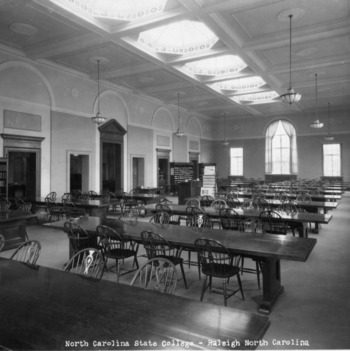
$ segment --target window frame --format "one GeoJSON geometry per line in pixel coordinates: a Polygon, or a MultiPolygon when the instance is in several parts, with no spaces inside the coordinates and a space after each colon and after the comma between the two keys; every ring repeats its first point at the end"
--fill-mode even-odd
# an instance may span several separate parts
{"type": "Polygon", "coordinates": [[[335,178],[344,176],[343,175],[343,154],[342,150],[343,148],[342,143],[336,143],[332,142],[334,143],[322,143],[321,146],[322,167],[322,176],[328,178],[333,177],[335,178]],[[338,175],[325,175],[325,161],[324,146],[326,145],[339,145],[340,155],[339,159],[340,165],[340,174],[338,175]]]}
{"type": "Polygon", "coordinates": [[[229,172],[230,170],[230,176],[237,177],[244,177],[244,148],[242,147],[230,147],[230,167],[229,172]],[[235,157],[238,158],[236,159],[241,158],[241,160],[242,174],[232,174],[232,161],[231,150],[233,149],[238,149],[242,150],[242,156],[240,157],[235,157]]]}
{"type": "Polygon", "coordinates": [[[265,135],[265,175],[281,175],[285,176],[288,175],[290,176],[298,174],[298,157],[297,132],[295,127],[293,123],[287,119],[279,118],[280,119],[275,119],[269,122],[266,127],[264,137],[265,135]],[[273,169],[272,150],[272,141],[275,133],[276,133],[279,123],[281,123],[286,133],[289,138],[290,147],[289,148],[289,173],[272,173],[273,169]]]}

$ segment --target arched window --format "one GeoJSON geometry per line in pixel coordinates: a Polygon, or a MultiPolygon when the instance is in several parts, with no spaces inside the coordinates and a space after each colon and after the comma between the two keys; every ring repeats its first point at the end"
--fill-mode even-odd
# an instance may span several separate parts
{"type": "Polygon", "coordinates": [[[294,126],[290,122],[283,120],[279,120],[271,123],[268,127],[266,131],[265,166],[265,174],[296,174],[298,170],[297,167],[297,151],[296,134],[294,126]]]}

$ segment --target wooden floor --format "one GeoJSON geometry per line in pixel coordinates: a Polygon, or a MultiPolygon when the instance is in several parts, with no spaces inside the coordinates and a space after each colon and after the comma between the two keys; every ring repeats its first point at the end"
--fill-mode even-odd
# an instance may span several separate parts
{"type": "MultiPolygon", "coordinates": [[[[350,193],[345,193],[337,209],[332,212],[333,218],[328,225],[323,225],[319,234],[310,234],[310,237],[317,238],[317,243],[307,262],[282,261],[281,269],[284,292],[279,298],[270,315],[271,325],[258,349],[263,350],[280,349],[350,349],[350,257],[349,253],[350,243],[350,193]]],[[[38,239],[42,245],[42,250],[38,264],[60,269],[68,259],[68,241],[66,235],[60,231],[46,228],[31,223],[27,228],[30,239],[38,239]]],[[[228,302],[228,306],[256,313],[259,304],[261,293],[258,289],[255,275],[245,273],[242,277],[243,287],[246,298],[243,302],[239,295],[232,297],[228,302]]],[[[199,300],[201,283],[198,279],[197,267],[185,268],[188,286],[187,290],[184,286],[183,281],[179,281],[176,294],[192,299],[199,300]]],[[[215,294],[205,294],[205,301],[217,304],[223,304],[222,296],[215,294]]],[[[127,284],[131,281],[132,274],[122,276],[121,282],[127,284]]],[[[107,273],[104,278],[112,281],[116,280],[113,273],[107,273]]],[[[0,252],[0,256],[8,257],[12,251],[0,252]]],[[[127,261],[124,269],[129,268],[127,261]]],[[[147,217],[140,220],[149,220],[147,217]]],[[[144,258],[140,257],[141,263],[144,258]]]]}

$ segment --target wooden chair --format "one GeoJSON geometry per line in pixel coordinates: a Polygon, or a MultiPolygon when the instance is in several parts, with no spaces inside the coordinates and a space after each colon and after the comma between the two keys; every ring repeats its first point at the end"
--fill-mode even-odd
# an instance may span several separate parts
{"type": "MultiPolygon", "coordinates": [[[[219,211],[219,210],[223,208],[227,208],[228,206],[225,200],[223,199],[217,199],[212,202],[210,207],[211,207],[219,211]]],[[[221,223],[221,222],[220,218],[210,218],[211,224],[212,222],[212,227],[213,227],[217,224],[220,230],[222,228],[221,223]]]]}
{"type": "Polygon", "coordinates": [[[90,238],[86,230],[74,222],[70,221],[68,221],[64,223],[64,232],[66,232],[68,236],[71,249],[71,256],[78,252],[91,246],[90,238]]]}
{"type": "Polygon", "coordinates": [[[124,221],[131,222],[135,222],[135,224],[138,220],[139,214],[139,212],[137,208],[131,208],[124,210],[124,212],[119,216],[119,220],[124,221]]]}
{"type": "Polygon", "coordinates": [[[130,286],[137,286],[152,290],[154,290],[162,293],[173,294],[175,293],[177,282],[177,272],[176,267],[173,262],[166,258],[158,257],[149,259],[146,263],[141,266],[134,276],[131,282],[130,286]]]}
{"type": "Polygon", "coordinates": [[[18,261],[23,262],[30,265],[35,265],[38,259],[40,254],[41,248],[40,242],[35,240],[28,240],[19,246],[11,256],[10,259],[18,261]]]}
{"type": "Polygon", "coordinates": [[[78,218],[84,216],[86,212],[85,211],[83,208],[79,207],[78,207],[72,202],[67,200],[63,202],[63,203],[65,215],[67,219],[76,218],[78,218]]]}
{"type": "Polygon", "coordinates": [[[89,199],[95,199],[99,197],[99,195],[97,194],[98,193],[92,190],[90,190],[89,189],[88,194],[89,199]]]}
{"type": "Polygon", "coordinates": [[[73,273],[92,280],[100,281],[104,272],[105,262],[102,256],[101,252],[94,248],[87,248],[82,250],[75,253],[69,261],[64,270],[67,272],[73,273]]]}
{"type": "Polygon", "coordinates": [[[167,212],[164,211],[160,211],[154,214],[153,214],[149,221],[151,223],[169,224],[170,216],[167,212]]]}
{"type": "Polygon", "coordinates": [[[287,233],[287,226],[285,222],[279,213],[276,212],[271,210],[265,210],[267,211],[262,211],[259,216],[263,223],[263,231],[264,233],[286,235],[287,233]]]}
{"type": "MultiPolygon", "coordinates": [[[[5,212],[9,211],[12,205],[12,203],[8,200],[5,198],[1,198],[0,203],[0,212],[5,212]]],[[[15,204],[16,210],[17,208],[17,204],[15,204]]]]}
{"type": "Polygon", "coordinates": [[[141,238],[147,254],[148,259],[157,258],[165,258],[171,261],[175,266],[180,265],[181,270],[184,282],[186,288],[187,290],[187,285],[186,278],[183,266],[183,260],[181,256],[182,248],[174,247],[168,242],[159,234],[149,231],[142,231],[141,234],[141,238]]]}
{"type": "MultiPolygon", "coordinates": [[[[178,225],[180,225],[180,215],[176,214],[175,215],[167,204],[163,204],[161,205],[161,209],[163,212],[167,212],[169,215],[169,224],[178,225]]],[[[161,204],[157,204],[156,207],[156,209],[158,205],[160,205],[161,204]]]]}
{"type": "Polygon", "coordinates": [[[65,216],[65,212],[64,207],[57,204],[56,203],[56,202],[49,199],[46,199],[47,213],[49,217],[48,219],[50,223],[52,219],[58,220],[57,221],[64,218],[65,216]]]}
{"type": "Polygon", "coordinates": [[[231,194],[229,194],[228,196],[227,194],[226,200],[227,206],[231,207],[232,208],[241,208],[242,206],[242,204],[240,200],[235,195],[231,194]]]}
{"type": "Polygon", "coordinates": [[[106,268],[107,266],[108,259],[115,260],[116,264],[115,266],[117,275],[117,282],[119,281],[119,277],[134,271],[136,270],[132,269],[121,274],[120,271],[121,263],[125,263],[123,261],[129,258],[133,258],[133,266],[136,265],[136,269],[140,269],[137,258],[139,244],[131,240],[127,240],[120,234],[115,230],[110,227],[103,225],[99,225],[96,229],[98,236],[102,237],[101,242],[103,249],[103,255],[106,261],[106,268]]]}
{"type": "Polygon", "coordinates": [[[193,214],[193,215],[189,217],[186,223],[187,226],[195,227],[199,227],[199,228],[203,227],[210,228],[212,227],[212,224],[210,220],[209,216],[203,213],[196,213],[198,214],[193,214]]]}
{"type": "Polygon", "coordinates": [[[200,200],[197,198],[190,198],[192,199],[188,199],[185,204],[187,208],[188,207],[196,207],[200,208],[200,200]]]}
{"type": "Polygon", "coordinates": [[[226,248],[220,242],[207,238],[196,239],[195,243],[199,256],[201,267],[201,271],[206,277],[203,282],[200,300],[202,302],[206,290],[209,288],[210,292],[219,293],[224,296],[224,305],[227,306],[227,299],[240,290],[242,297],[244,301],[244,295],[240,275],[240,256],[230,254],[226,248]],[[237,290],[231,290],[227,288],[228,280],[236,275],[239,287],[237,290]],[[212,288],[212,278],[217,278],[222,279],[222,291],[214,290],[212,288]]]}
{"type": "Polygon", "coordinates": [[[220,209],[219,215],[220,217],[221,225],[224,230],[239,230],[239,224],[241,220],[241,219],[237,212],[232,208],[222,208],[224,209],[220,209]]]}
{"type": "Polygon", "coordinates": [[[5,239],[4,235],[0,234],[0,252],[2,251],[5,245],[5,239]]]}
{"type": "Polygon", "coordinates": [[[202,205],[203,206],[207,206],[207,207],[211,206],[211,205],[215,200],[212,196],[208,195],[205,195],[201,197],[200,201],[202,205]]]}

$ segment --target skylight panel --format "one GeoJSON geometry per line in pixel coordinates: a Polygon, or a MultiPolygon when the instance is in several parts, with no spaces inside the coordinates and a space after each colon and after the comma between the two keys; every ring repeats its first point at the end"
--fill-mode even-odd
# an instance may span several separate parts
{"type": "Polygon", "coordinates": [[[140,33],[138,40],[139,43],[151,50],[160,53],[180,55],[194,54],[195,53],[210,50],[212,47],[218,40],[214,33],[203,23],[195,21],[184,20],[182,21],[172,23],[146,31],[140,33]]]}
{"type": "Polygon", "coordinates": [[[231,76],[237,74],[246,68],[247,64],[238,56],[234,55],[224,55],[211,58],[186,63],[183,67],[185,70],[189,71],[193,74],[198,75],[216,77],[220,77],[231,76]]]}
{"type": "Polygon", "coordinates": [[[261,77],[255,76],[257,77],[252,77],[236,79],[232,80],[227,80],[214,83],[213,85],[221,90],[229,91],[234,92],[244,92],[255,91],[265,85],[266,85],[266,83],[261,77]]]}
{"type": "Polygon", "coordinates": [[[62,7],[71,12],[78,11],[82,12],[91,17],[109,19],[123,21],[129,21],[138,20],[156,15],[163,12],[166,4],[168,0],[89,0],[49,0],[52,2],[62,7]]]}
{"type": "Polygon", "coordinates": [[[267,91],[269,92],[264,92],[251,94],[247,94],[235,96],[231,98],[234,101],[238,103],[243,105],[260,104],[268,103],[277,102],[279,101],[278,97],[280,97],[278,93],[274,91],[267,91]]]}

